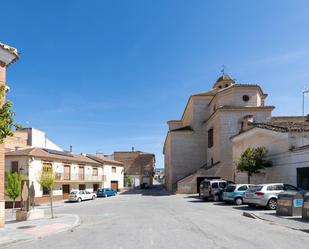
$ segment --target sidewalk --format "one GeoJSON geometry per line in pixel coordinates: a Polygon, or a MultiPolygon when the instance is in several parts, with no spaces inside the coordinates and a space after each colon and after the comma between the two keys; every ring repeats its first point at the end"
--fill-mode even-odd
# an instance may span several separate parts
{"type": "Polygon", "coordinates": [[[259,211],[261,212],[244,212],[244,215],[248,217],[261,219],[262,220],[267,221],[273,224],[289,228],[294,230],[298,230],[309,233],[309,220],[302,219],[301,217],[296,216],[292,217],[286,216],[280,216],[276,215],[276,212],[272,211],[273,212],[267,211],[263,212],[259,211]]]}
{"type": "Polygon", "coordinates": [[[41,238],[47,236],[57,233],[65,231],[70,230],[80,225],[80,220],[77,215],[67,214],[57,214],[54,219],[51,219],[49,215],[45,217],[47,218],[34,220],[18,222],[13,219],[12,215],[6,219],[6,223],[5,228],[0,229],[0,248],[3,248],[12,244],[22,242],[28,241],[41,238]]]}

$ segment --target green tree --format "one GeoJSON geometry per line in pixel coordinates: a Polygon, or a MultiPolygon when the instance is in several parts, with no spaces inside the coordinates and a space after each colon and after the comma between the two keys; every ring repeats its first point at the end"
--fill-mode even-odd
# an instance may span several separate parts
{"type": "Polygon", "coordinates": [[[256,148],[248,148],[243,152],[241,156],[238,160],[236,164],[237,164],[237,169],[242,172],[246,172],[248,176],[248,183],[250,183],[250,179],[253,174],[260,173],[260,169],[261,170],[265,168],[273,166],[272,165],[271,161],[265,159],[265,157],[267,153],[267,151],[265,147],[258,147],[256,148]]]}
{"type": "Polygon", "coordinates": [[[53,209],[53,191],[55,183],[55,175],[52,169],[52,168],[47,169],[45,168],[44,167],[40,174],[38,181],[42,188],[48,190],[49,194],[51,211],[51,218],[54,218],[53,209]]]}
{"type": "Polygon", "coordinates": [[[130,187],[132,184],[132,176],[128,175],[130,176],[127,176],[127,185],[130,187]]]}
{"type": "Polygon", "coordinates": [[[9,136],[13,136],[12,128],[20,128],[21,126],[14,121],[13,117],[15,116],[15,112],[12,109],[12,102],[8,101],[3,101],[4,99],[6,89],[5,85],[1,85],[0,88],[0,143],[3,143],[5,137],[9,136]]]}
{"type": "Polygon", "coordinates": [[[16,173],[6,173],[6,175],[5,180],[6,178],[5,185],[5,195],[11,199],[13,200],[13,207],[12,212],[14,211],[15,207],[15,200],[20,196],[21,190],[21,183],[22,177],[19,173],[15,172],[16,173]]]}

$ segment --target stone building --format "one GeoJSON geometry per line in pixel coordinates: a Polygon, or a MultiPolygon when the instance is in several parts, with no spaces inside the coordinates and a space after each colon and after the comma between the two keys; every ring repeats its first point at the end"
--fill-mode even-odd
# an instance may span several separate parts
{"type": "Polygon", "coordinates": [[[260,173],[256,174],[251,177],[251,183],[262,183],[281,182],[288,183],[301,188],[309,190],[309,120],[305,120],[304,117],[273,117],[268,122],[258,123],[249,123],[246,128],[240,131],[241,132],[231,138],[233,155],[233,167],[235,174],[235,180],[239,183],[247,183],[247,174],[237,171],[236,164],[242,153],[249,147],[254,148],[262,146],[266,148],[268,152],[266,158],[272,162],[272,167],[267,168],[260,173]]]}
{"type": "Polygon", "coordinates": [[[222,178],[228,180],[235,180],[232,162],[232,146],[230,137],[238,133],[243,127],[249,118],[257,122],[263,122],[271,118],[271,113],[274,107],[265,105],[265,100],[267,96],[257,84],[241,84],[234,81],[230,76],[224,74],[217,79],[210,91],[193,95],[189,98],[181,119],[168,121],[169,128],[164,145],[163,149],[165,164],[165,181],[166,187],[169,191],[183,193],[194,193],[198,191],[200,181],[206,178],[222,178]]]}
{"type": "MultiPolygon", "coordinates": [[[[7,45],[0,43],[0,87],[2,86],[6,86],[6,68],[11,64],[16,61],[19,57],[19,55],[16,49],[7,45]]],[[[4,209],[5,205],[4,194],[4,185],[5,163],[5,155],[4,144],[0,144],[0,228],[4,226],[5,222],[5,214],[4,209]]],[[[0,105],[2,105],[5,98],[5,96],[0,96],[0,105]]]]}
{"type": "Polygon", "coordinates": [[[131,184],[132,187],[137,187],[144,183],[152,185],[153,181],[154,172],[155,166],[155,154],[138,151],[134,151],[132,148],[132,151],[124,152],[114,152],[113,156],[114,160],[122,162],[124,165],[124,172],[126,184],[128,187],[128,177],[130,176],[132,181],[131,184]]]}
{"type": "Polygon", "coordinates": [[[21,128],[14,131],[14,135],[5,139],[5,151],[13,151],[18,149],[22,149],[34,147],[63,151],[63,149],[57,145],[48,138],[47,139],[46,133],[40,130],[33,128],[21,128]]]}

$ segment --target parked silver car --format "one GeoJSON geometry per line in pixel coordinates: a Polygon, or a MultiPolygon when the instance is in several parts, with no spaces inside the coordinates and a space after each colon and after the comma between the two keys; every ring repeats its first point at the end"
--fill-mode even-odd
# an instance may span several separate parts
{"type": "Polygon", "coordinates": [[[243,202],[244,204],[248,204],[250,206],[261,206],[265,207],[270,210],[276,210],[277,206],[277,202],[278,194],[283,191],[291,190],[295,191],[299,191],[300,190],[296,187],[288,184],[278,183],[272,183],[268,184],[264,184],[251,186],[245,193],[243,198],[243,202]]]}

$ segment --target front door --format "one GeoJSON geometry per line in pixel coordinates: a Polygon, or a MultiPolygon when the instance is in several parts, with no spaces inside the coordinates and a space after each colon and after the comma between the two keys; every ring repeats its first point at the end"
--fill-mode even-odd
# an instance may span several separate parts
{"type": "Polygon", "coordinates": [[[98,188],[99,188],[99,184],[93,184],[93,192],[97,192],[98,188]]]}
{"type": "Polygon", "coordinates": [[[63,199],[68,199],[70,191],[70,185],[66,184],[67,185],[62,185],[63,197],[63,199]]]}
{"type": "Polygon", "coordinates": [[[118,181],[111,181],[111,188],[115,190],[116,191],[118,191],[118,181]]]}

